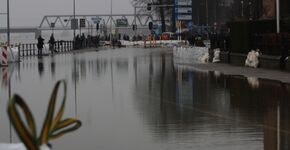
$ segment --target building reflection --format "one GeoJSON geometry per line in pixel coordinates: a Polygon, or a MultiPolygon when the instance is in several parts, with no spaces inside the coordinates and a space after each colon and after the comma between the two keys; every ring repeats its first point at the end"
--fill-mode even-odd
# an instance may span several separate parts
{"type": "Polygon", "coordinates": [[[38,59],[38,71],[40,78],[43,76],[44,70],[44,65],[43,58],[42,57],[38,59]]]}
{"type": "MultiPolygon", "coordinates": [[[[40,60],[25,61],[21,64],[21,71],[25,70],[26,75],[31,72],[37,76],[37,71],[41,77],[48,73],[45,69],[45,64],[51,67],[51,75],[58,79],[59,77],[68,76],[71,83],[70,90],[75,92],[70,96],[75,98],[75,112],[76,118],[79,112],[78,107],[78,100],[85,96],[80,94],[83,90],[85,84],[82,80],[90,81],[94,80],[103,81],[97,83],[106,83],[111,81],[112,87],[112,97],[116,93],[123,93],[123,86],[121,92],[119,87],[126,83],[130,89],[125,89],[133,92],[133,104],[136,109],[137,113],[144,121],[145,126],[157,140],[163,140],[167,142],[174,136],[180,141],[191,142],[204,134],[209,135],[220,134],[224,136],[230,135],[235,136],[243,136],[248,140],[253,140],[266,150],[274,150],[289,149],[290,120],[289,105],[290,85],[275,81],[226,75],[219,72],[204,71],[191,67],[173,64],[172,55],[165,53],[149,53],[145,56],[134,56],[131,58],[120,58],[102,57],[97,55],[82,57],[82,55],[74,55],[71,60],[64,57],[45,58],[46,61],[40,60]],[[67,73],[66,71],[67,66],[71,67],[67,73]],[[58,70],[63,63],[62,70],[58,70]],[[129,80],[120,81],[125,78],[129,80]]],[[[96,82],[92,82],[90,86],[94,88],[96,82]]],[[[238,142],[243,144],[243,140],[238,142]]]]}
{"type": "Polygon", "coordinates": [[[53,79],[55,76],[55,58],[52,56],[50,65],[51,69],[51,74],[53,79]]]}
{"type": "Polygon", "coordinates": [[[240,76],[231,76],[222,74],[218,72],[212,72],[202,71],[192,67],[188,67],[177,65],[173,66],[171,63],[171,57],[162,54],[160,60],[156,61],[149,56],[147,66],[142,65],[137,59],[135,62],[136,66],[150,68],[146,71],[140,72],[144,69],[138,69],[137,77],[147,80],[138,80],[138,84],[136,90],[136,99],[144,96],[144,94],[149,95],[148,101],[140,103],[136,102],[136,106],[143,116],[153,133],[158,133],[158,138],[164,139],[168,139],[170,135],[181,132],[191,132],[194,130],[199,130],[201,126],[207,126],[209,130],[221,130],[224,132],[240,132],[251,138],[256,139],[265,150],[274,150],[289,149],[290,118],[289,101],[289,85],[280,82],[254,78],[248,78],[240,76]],[[232,131],[232,129],[217,125],[217,122],[224,122],[224,119],[238,123],[235,127],[237,131],[232,131]],[[138,94],[137,92],[141,90],[145,93],[138,94]],[[259,140],[261,135],[263,140],[259,140]],[[247,132],[252,131],[252,133],[247,132]]]}

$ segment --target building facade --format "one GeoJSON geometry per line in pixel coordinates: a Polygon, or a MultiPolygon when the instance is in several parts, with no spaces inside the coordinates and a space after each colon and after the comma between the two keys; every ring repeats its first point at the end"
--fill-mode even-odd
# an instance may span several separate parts
{"type": "MultiPolygon", "coordinates": [[[[193,23],[197,25],[207,25],[211,26],[217,24],[224,24],[229,21],[248,20],[253,20],[276,19],[276,0],[192,0],[192,4],[193,12],[192,10],[193,23]]],[[[280,0],[280,13],[282,19],[290,19],[290,0],[280,0]]]]}

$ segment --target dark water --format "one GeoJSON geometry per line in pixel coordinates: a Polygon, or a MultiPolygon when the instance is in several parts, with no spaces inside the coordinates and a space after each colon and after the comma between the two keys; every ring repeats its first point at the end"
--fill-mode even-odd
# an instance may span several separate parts
{"type": "MultiPolygon", "coordinates": [[[[11,93],[18,93],[25,99],[33,112],[39,129],[41,127],[47,105],[53,86],[57,80],[64,79],[68,82],[68,98],[65,117],[78,117],[83,123],[82,128],[75,132],[52,142],[55,150],[83,149],[110,150],[186,150],[190,149],[203,150],[282,150],[290,149],[290,115],[289,104],[290,86],[281,82],[252,78],[246,78],[239,76],[227,76],[217,72],[207,72],[184,66],[174,65],[171,52],[165,50],[121,49],[73,54],[62,54],[41,59],[34,57],[25,58],[22,63],[8,69],[11,74],[11,93]]],[[[1,70],[0,103],[0,143],[17,142],[17,137],[13,131],[10,135],[10,128],[6,110],[9,88],[9,82],[3,80],[3,70],[1,70]]]]}

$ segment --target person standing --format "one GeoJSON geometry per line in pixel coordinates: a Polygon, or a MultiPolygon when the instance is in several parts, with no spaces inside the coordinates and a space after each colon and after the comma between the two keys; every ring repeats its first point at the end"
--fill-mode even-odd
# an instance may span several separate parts
{"type": "Polygon", "coordinates": [[[83,32],[80,38],[81,45],[81,49],[87,47],[85,46],[86,42],[86,38],[84,33],[83,32]]]}
{"type": "Polygon", "coordinates": [[[37,46],[38,50],[38,56],[42,56],[42,51],[44,43],[44,39],[40,36],[42,35],[39,35],[38,40],[37,46]]]}
{"type": "Polygon", "coordinates": [[[51,34],[49,42],[49,48],[51,52],[52,55],[53,53],[54,51],[55,53],[55,48],[54,50],[55,44],[55,39],[53,34],[51,34]]]}

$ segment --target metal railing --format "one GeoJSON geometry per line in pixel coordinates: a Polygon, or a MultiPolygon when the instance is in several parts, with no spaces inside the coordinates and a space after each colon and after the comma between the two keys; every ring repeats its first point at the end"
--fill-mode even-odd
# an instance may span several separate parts
{"type": "MultiPolygon", "coordinates": [[[[38,52],[37,43],[30,43],[28,44],[22,44],[18,45],[19,51],[19,55],[20,57],[29,56],[34,56],[38,55],[38,52]]],[[[74,48],[73,49],[74,42],[72,41],[56,41],[55,45],[54,46],[54,51],[57,53],[68,52],[73,50],[74,48]]]]}

